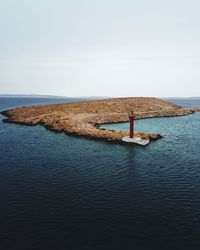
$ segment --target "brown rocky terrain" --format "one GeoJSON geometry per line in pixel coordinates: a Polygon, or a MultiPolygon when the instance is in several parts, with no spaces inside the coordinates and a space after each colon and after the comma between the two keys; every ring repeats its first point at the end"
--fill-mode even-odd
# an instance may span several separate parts
{"type": "MultiPolygon", "coordinates": [[[[125,122],[129,121],[129,112],[133,110],[136,115],[136,119],[150,118],[155,117],[162,117],[181,116],[190,114],[194,112],[194,110],[185,108],[181,106],[158,99],[154,98],[135,97],[131,98],[117,98],[89,101],[84,101],[73,103],[56,104],[18,108],[2,112],[3,115],[7,117],[6,122],[28,125],[35,125],[40,124],[53,131],[58,132],[64,132],[69,134],[93,138],[109,140],[121,142],[122,137],[127,136],[128,132],[106,130],[99,128],[99,125],[107,123],[112,123],[125,122]]],[[[159,134],[146,134],[141,132],[136,134],[136,136],[146,139],[155,140],[161,137],[159,134]]]]}

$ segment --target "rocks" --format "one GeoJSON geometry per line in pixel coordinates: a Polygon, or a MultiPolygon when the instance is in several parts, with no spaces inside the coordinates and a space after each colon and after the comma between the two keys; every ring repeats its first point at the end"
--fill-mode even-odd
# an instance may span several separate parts
{"type": "Polygon", "coordinates": [[[195,112],[200,112],[200,108],[192,108],[192,111],[195,112]]]}
{"type": "MultiPolygon", "coordinates": [[[[136,98],[117,98],[92,101],[85,101],[74,103],[55,104],[51,105],[35,106],[22,108],[18,108],[2,112],[3,115],[8,117],[7,122],[29,125],[34,125],[41,124],[52,131],[59,132],[63,131],[70,134],[92,138],[102,139],[121,142],[123,137],[128,136],[128,132],[103,130],[99,128],[99,125],[107,123],[112,123],[125,122],[129,121],[129,112],[133,110],[136,115],[136,119],[140,119],[158,117],[187,115],[192,113],[195,111],[184,108],[178,105],[154,98],[134,97],[136,98]]],[[[161,135],[153,134],[138,133],[135,135],[145,140],[155,140],[161,138],[161,135]]]]}

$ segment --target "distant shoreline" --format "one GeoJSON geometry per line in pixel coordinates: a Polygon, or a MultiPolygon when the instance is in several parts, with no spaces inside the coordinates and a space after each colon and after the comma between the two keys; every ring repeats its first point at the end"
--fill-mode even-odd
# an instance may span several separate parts
{"type": "Polygon", "coordinates": [[[88,96],[72,97],[62,96],[46,95],[33,95],[35,94],[31,95],[32,94],[28,95],[25,95],[21,94],[23,95],[9,94],[0,94],[0,98],[5,98],[3,97],[8,98],[40,98],[61,99],[83,99],[88,100],[93,99],[91,100],[96,99],[106,99],[110,97],[104,97],[92,96],[88,96]]]}
{"type": "MultiPolygon", "coordinates": [[[[100,96],[66,96],[52,95],[28,94],[0,94],[0,97],[10,97],[33,98],[52,98],[75,99],[109,99],[116,98],[114,99],[128,98],[132,98],[130,97],[118,97],[100,96]]],[[[200,99],[200,96],[184,97],[164,97],[143,97],[138,96],[137,98],[149,98],[166,99],[200,99]]]]}

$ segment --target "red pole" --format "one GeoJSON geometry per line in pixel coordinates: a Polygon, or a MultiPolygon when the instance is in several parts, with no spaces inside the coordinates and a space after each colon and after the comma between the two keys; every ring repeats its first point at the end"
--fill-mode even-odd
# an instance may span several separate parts
{"type": "Polygon", "coordinates": [[[134,122],[135,116],[133,112],[134,111],[132,111],[129,117],[130,121],[130,138],[133,138],[134,136],[134,122]]]}

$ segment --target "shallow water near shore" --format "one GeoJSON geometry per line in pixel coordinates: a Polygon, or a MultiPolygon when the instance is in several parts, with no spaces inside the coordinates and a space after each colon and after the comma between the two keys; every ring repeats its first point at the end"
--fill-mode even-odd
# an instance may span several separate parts
{"type": "MultiPolygon", "coordinates": [[[[188,249],[199,249],[200,243],[199,234],[200,216],[200,113],[182,117],[145,119],[136,121],[136,131],[159,133],[165,137],[144,148],[135,146],[111,144],[106,142],[91,140],[69,136],[63,133],[53,133],[40,126],[32,127],[9,124],[1,122],[6,117],[0,116],[0,212],[1,220],[0,233],[2,249],[126,249],[149,249],[158,245],[162,249],[175,249],[179,246],[188,249]]],[[[9,98],[0,98],[0,110],[29,105],[45,103],[53,103],[72,101],[67,99],[9,98]]],[[[128,130],[128,123],[103,125],[111,129],[128,130]]],[[[183,105],[198,107],[199,99],[194,103],[194,99],[186,100],[183,105]]]]}

